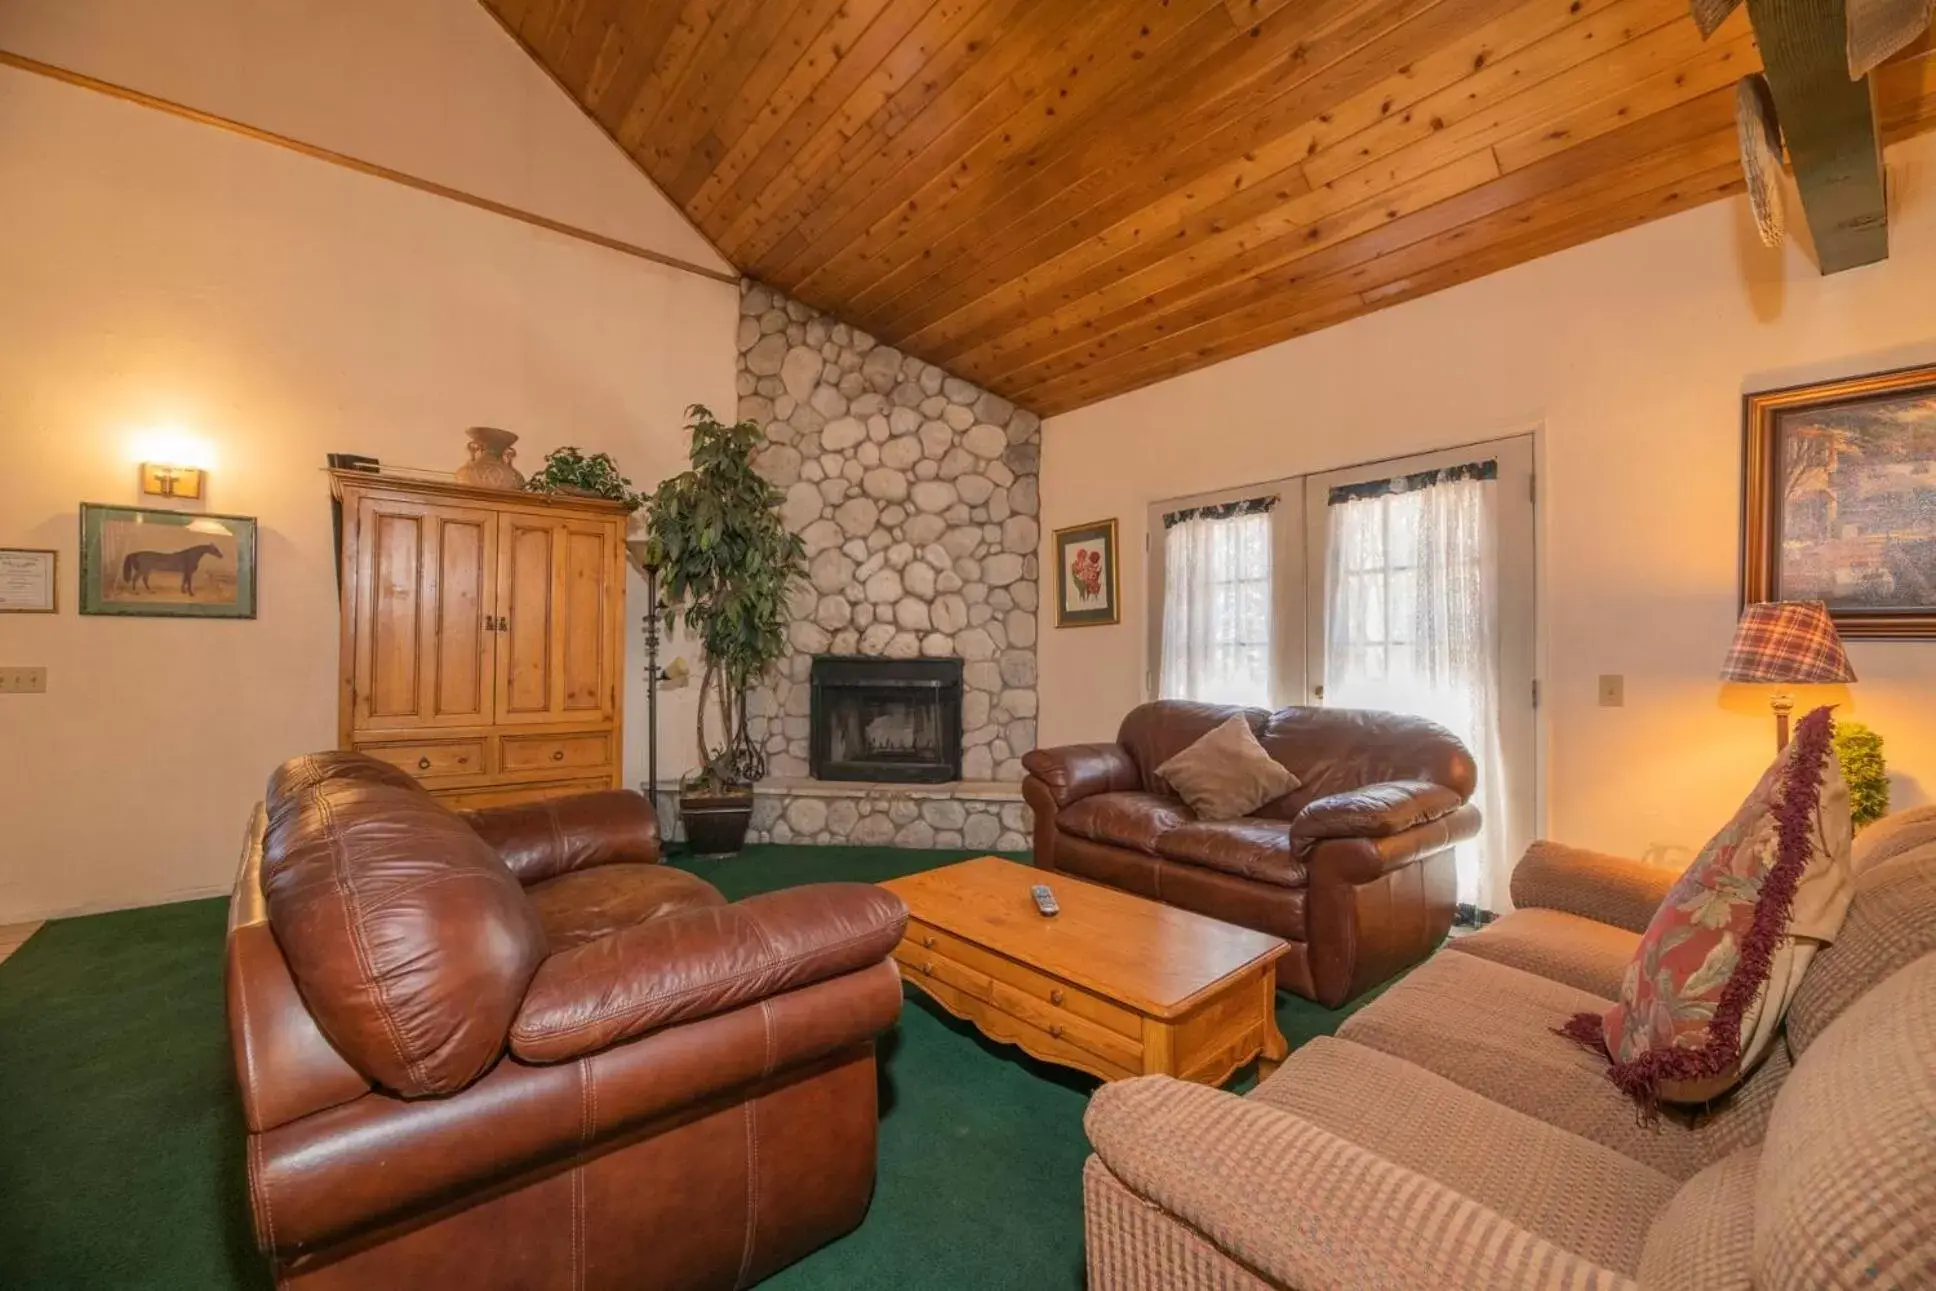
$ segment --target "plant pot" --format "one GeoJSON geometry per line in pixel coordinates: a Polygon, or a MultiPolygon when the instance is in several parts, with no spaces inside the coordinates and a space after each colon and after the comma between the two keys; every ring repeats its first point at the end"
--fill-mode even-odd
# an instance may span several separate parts
{"type": "Polygon", "coordinates": [[[750,790],[741,793],[693,795],[682,793],[679,800],[679,810],[688,846],[695,853],[702,856],[721,856],[734,854],[742,849],[750,823],[754,799],[750,790]]]}

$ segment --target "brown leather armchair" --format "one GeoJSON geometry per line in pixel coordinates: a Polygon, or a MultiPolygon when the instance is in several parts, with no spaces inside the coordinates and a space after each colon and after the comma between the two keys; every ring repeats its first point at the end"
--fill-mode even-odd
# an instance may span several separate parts
{"type": "Polygon", "coordinates": [[[1479,811],[1468,801],[1476,782],[1476,765],[1459,740],[1434,723],[1389,713],[1294,707],[1279,712],[1161,700],[1135,708],[1123,721],[1116,742],[1034,750],[1025,757],[1024,797],[1033,811],[1036,866],[1067,872],[1287,939],[1293,949],[1277,961],[1279,986],[1335,1007],[1428,955],[1445,937],[1455,912],[1454,845],[1478,833],[1479,811]],[[1201,821],[1156,773],[1157,767],[1238,712],[1244,714],[1264,749],[1298,779],[1291,792],[1238,821],[1201,821]]]}
{"type": "Polygon", "coordinates": [[[358,754],[328,753],[295,759],[274,774],[233,894],[226,961],[229,1031],[248,1132],[248,1173],[256,1235],[284,1288],[743,1287],[858,1225],[871,1198],[876,1156],[875,1038],[896,1022],[902,995],[891,956],[907,914],[894,896],[867,884],[817,884],[728,903],[703,880],[660,866],[656,819],[638,794],[606,792],[460,816],[443,808],[402,772],[358,754]]]}

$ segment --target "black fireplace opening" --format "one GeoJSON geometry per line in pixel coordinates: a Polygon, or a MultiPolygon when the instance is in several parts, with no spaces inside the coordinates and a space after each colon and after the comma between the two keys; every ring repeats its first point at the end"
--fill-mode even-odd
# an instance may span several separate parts
{"type": "Polygon", "coordinates": [[[812,777],[823,780],[943,783],[961,779],[963,662],[960,658],[893,659],[851,655],[819,655],[811,662],[810,765],[812,777]]]}

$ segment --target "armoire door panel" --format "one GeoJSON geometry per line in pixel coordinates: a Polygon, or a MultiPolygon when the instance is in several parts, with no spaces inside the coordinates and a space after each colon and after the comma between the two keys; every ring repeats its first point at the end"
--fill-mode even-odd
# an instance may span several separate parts
{"type": "Polygon", "coordinates": [[[388,730],[490,722],[492,694],[485,684],[493,646],[486,619],[494,612],[495,517],[487,511],[378,497],[361,500],[357,513],[360,547],[354,685],[357,729],[388,730]]]}
{"type": "Polygon", "coordinates": [[[440,549],[439,584],[441,593],[435,606],[436,662],[435,708],[438,718],[490,721],[492,696],[487,667],[491,647],[484,621],[487,606],[491,604],[493,572],[491,554],[495,526],[486,518],[435,517],[440,549]]]}
{"type": "Polygon", "coordinates": [[[366,699],[370,718],[412,721],[423,716],[418,631],[424,604],[424,528],[422,515],[385,513],[372,503],[368,532],[373,570],[367,585],[372,593],[368,612],[374,628],[368,638],[368,658],[359,672],[358,693],[366,699]]]}
{"type": "Polygon", "coordinates": [[[499,634],[497,719],[502,722],[551,720],[554,714],[553,653],[557,635],[552,620],[557,525],[549,520],[507,514],[502,523],[501,540],[505,552],[500,567],[500,603],[505,622],[499,634]]]}
{"type": "Polygon", "coordinates": [[[622,605],[623,590],[611,588],[614,566],[610,526],[590,527],[572,526],[563,533],[560,567],[561,594],[558,599],[559,671],[559,702],[564,713],[573,717],[610,713],[614,666],[608,655],[611,632],[610,616],[615,599],[622,605]]]}

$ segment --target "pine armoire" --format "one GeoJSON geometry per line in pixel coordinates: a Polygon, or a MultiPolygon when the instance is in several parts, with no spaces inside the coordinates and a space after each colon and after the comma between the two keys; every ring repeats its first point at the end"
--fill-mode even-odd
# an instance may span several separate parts
{"type": "Polygon", "coordinates": [[[340,509],[340,747],[368,752],[409,772],[454,809],[503,805],[621,785],[625,641],[626,508],[610,501],[483,489],[442,482],[340,470],[329,472],[340,509]]]}

